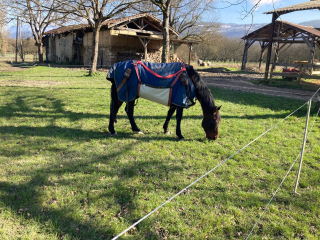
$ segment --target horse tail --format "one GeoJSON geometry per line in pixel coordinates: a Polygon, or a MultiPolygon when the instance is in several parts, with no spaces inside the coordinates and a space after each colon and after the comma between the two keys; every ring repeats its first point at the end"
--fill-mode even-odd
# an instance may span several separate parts
{"type": "Polygon", "coordinates": [[[116,121],[117,109],[117,98],[118,100],[117,88],[114,80],[112,80],[111,93],[111,98],[110,111],[110,115],[114,117],[114,120],[116,123],[117,119],[116,121]]]}

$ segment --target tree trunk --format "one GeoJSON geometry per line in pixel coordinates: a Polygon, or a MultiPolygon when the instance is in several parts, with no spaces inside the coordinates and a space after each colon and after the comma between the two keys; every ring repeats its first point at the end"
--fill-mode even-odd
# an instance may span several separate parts
{"type": "Polygon", "coordinates": [[[169,25],[169,14],[171,6],[171,0],[167,0],[166,5],[166,11],[163,12],[163,42],[162,59],[162,63],[167,63],[169,59],[170,49],[170,44],[169,25]]]}
{"type": "Polygon", "coordinates": [[[38,47],[39,62],[39,63],[43,63],[43,44],[41,40],[37,45],[38,47]]]}
{"type": "Polygon", "coordinates": [[[99,40],[100,28],[99,23],[96,23],[95,28],[93,30],[93,43],[92,48],[93,46],[92,59],[92,64],[90,69],[89,72],[90,76],[93,72],[94,74],[97,70],[98,53],[99,47],[99,40]]]}

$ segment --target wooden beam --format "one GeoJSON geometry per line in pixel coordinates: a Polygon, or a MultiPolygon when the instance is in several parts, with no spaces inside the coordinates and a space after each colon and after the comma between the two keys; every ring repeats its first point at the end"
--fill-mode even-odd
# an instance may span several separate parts
{"type": "MultiPolygon", "coordinates": [[[[279,54],[280,57],[292,44],[291,42],[289,45],[290,46],[288,46],[280,53],[279,54]]],[[[285,43],[284,47],[286,45],[285,43]]]]}
{"type": "Polygon", "coordinates": [[[141,30],[135,29],[130,28],[128,29],[121,27],[117,27],[113,29],[118,30],[123,30],[136,32],[148,34],[159,35],[159,36],[161,35],[162,37],[162,33],[160,32],[153,31],[147,30],[149,31],[145,30],[141,30]]]}
{"type": "Polygon", "coordinates": [[[313,48],[312,44],[308,41],[310,40],[304,36],[302,37],[305,43],[306,43],[310,50],[314,49],[313,48]]]}
{"type": "Polygon", "coordinates": [[[138,27],[141,31],[141,26],[136,23],[135,21],[131,21],[133,24],[137,26],[137,29],[138,27]]]}
{"type": "Polygon", "coordinates": [[[270,63],[271,57],[271,53],[274,34],[275,22],[278,17],[279,16],[275,13],[273,13],[272,16],[271,33],[270,31],[269,44],[268,48],[267,57],[266,66],[264,79],[266,80],[268,79],[270,63]]]}
{"type": "Polygon", "coordinates": [[[262,61],[265,51],[267,48],[269,43],[265,42],[261,43],[263,44],[260,43],[261,50],[259,62],[259,68],[260,70],[261,66],[262,61]]]}
{"type": "MultiPolygon", "coordinates": [[[[274,59],[274,63],[277,63],[279,59],[280,44],[279,43],[275,43],[275,51],[274,49],[275,54],[274,59]]],[[[275,67],[273,64],[272,68],[272,72],[275,68],[275,67]]]]}
{"type": "Polygon", "coordinates": [[[162,29],[161,28],[156,26],[152,23],[146,19],[144,21],[149,24],[149,25],[162,32],[164,30],[162,29]]]}
{"type": "Polygon", "coordinates": [[[139,39],[143,46],[144,47],[145,61],[148,61],[147,48],[147,46],[150,41],[150,39],[146,39],[146,38],[139,37],[139,39]]]}

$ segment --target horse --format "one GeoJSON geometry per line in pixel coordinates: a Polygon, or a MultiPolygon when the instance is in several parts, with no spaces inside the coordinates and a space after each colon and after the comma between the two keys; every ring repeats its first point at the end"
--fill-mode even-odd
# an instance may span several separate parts
{"type": "MultiPolygon", "coordinates": [[[[203,114],[202,126],[206,134],[206,138],[210,140],[217,140],[219,133],[219,125],[221,118],[219,111],[221,107],[217,107],[215,104],[214,99],[209,89],[201,78],[199,74],[195,71],[191,65],[184,65],[187,73],[195,87],[195,94],[198,101],[200,102],[203,114]]],[[[111,91],[111,96],[110,113],[109,124],[108,129],[111,134],[111,136],[115,136],[117,134],[114,128],[114,124],[116,121],[117,114],[119,109],[122,105],[123,101],[119,100],[118,95],[117,87],[114,78],[106,78],[112,82],[111,91]]],[[[171,103],[169,108],[165,122],[163,126],[164,133],[168,135],[168,127],[172,116],[176,111],[176,134],[179,140],[185,140],[181,132],[181,122],[183,115],[183,107],[178,106],[171,103]]],[[[134,115],[135,99],[127,102],[126,105],[126,112],[129,119],[131,125],[132,131],[140,134],[144,134],[137,125],[134,119],[134,115]]]]}

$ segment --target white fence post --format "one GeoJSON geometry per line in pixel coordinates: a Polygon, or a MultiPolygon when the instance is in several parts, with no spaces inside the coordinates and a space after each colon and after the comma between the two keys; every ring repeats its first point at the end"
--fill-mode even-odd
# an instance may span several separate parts
{"type": "Polygon", "coordinates": [[[50,83],[50,90],[52,90],[51,77],[50,64],[48,64],[49,69],[50,83]]]}
{"type": "Polygon", "coordinates": [[[303,158],[304,151],[305,147],[307,131],[308,127],[308,123],[309,119],[310,111],[312,100],[311,98],[308,102],[308,110],[307,114],[305,127],[303,140],[301,153],[300,156],[299,168],[298,169],[296,180],[294,189],[294,193],[300,195],[297,192],[297,188],[299,183],[299,179],[301,171],[303,158]]]}

